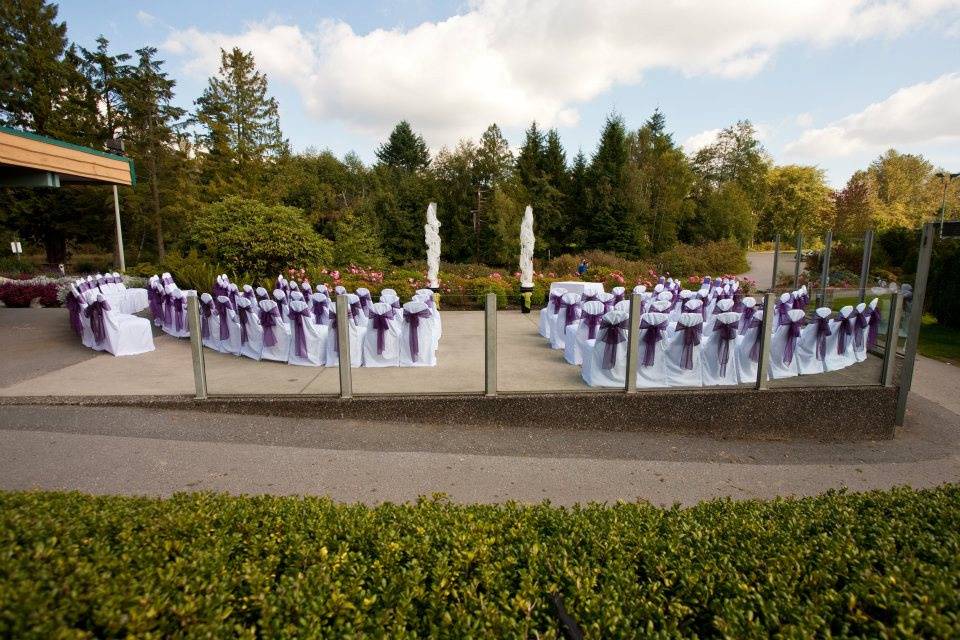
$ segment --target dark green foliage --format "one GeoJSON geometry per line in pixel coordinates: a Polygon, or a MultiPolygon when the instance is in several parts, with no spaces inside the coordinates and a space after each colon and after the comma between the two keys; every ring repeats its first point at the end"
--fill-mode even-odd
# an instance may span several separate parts
{"type": "Polygon", "coordinates": [[[940,325],[949,328],[960,329],[960,240],[954,239],[940,240],[935,247],[930,273],[928,288],[930,299],[930,309],[940,325]]]}
{"type": "Polygon", "coordinates": [[[182,494],[166,500],[53,493],[0,493],[0,636],[17,638],[150,636],[261,637],[428,637],[559,638],[549,599],[550,592],[562,594],[567,610],[590,638],[660,637],[797,638],[958,637],[960,625],[960,488],[948,486],[920,492],[906,489],[860,494],[829,493],[815,498],[736,502],[712,501],[690,509],[661,509],[645,504],[594,505],[564,509],[545,505],[459,506],[440,500],[375,507],[337,505],[326,499],[182,494]]]}
{"type": "Polygon", "coordinates": [[[193,220],[187,232],[187,243],[211,263],[220,265],[234,273],[248,273],[256,277],[271,277],[276,273],[291,267],[301,268],[308,265],[330,263],[331,257],[331,242],[319,236],[296,209],[279,205],[268,206],[256,201],[233,197],[204,207],[193,220]]]}
{"type": "Polygon", "coordinates": [[[423,137],[413,131],[409,123],[405,119],[395,126],[387,142],[381,145],[376,152],[377,157],[381,164],[393,168],[413,172],[425,170],[430,162],[429,150],[423,137]]]}

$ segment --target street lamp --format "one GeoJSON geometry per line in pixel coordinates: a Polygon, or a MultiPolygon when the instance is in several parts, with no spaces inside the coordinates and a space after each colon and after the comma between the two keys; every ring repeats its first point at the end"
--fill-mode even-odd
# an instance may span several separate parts
{"type": "Polygon", "coordinates": [[[949,183],[955,178],[960,177],[960,173],[937,172],[935,175],[941,179],[943,183],[942,198],[940,213],[940,236],[942,238],[945,215],[945,197],[949,183]]]}

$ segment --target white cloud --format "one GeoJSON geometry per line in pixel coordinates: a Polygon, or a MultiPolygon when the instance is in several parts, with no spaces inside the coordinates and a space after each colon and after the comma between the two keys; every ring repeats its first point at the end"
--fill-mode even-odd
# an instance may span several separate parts
{"type": "Polygon", "coordinates": [[[847,116],[825,127],[804,131],[797,139],[786,145],[785,153],[799,157],[812,158],[844,156],[862,152],[871,152],[897,146],[940,144],[960,140],[960,72],[944,75],[932,81],[901,88],[883,101],[871,104],[861,111],[847,116]]]}
{"type": "Polygon", "coordinates": [[[642,3],[631,0],[612,0],[600,3],[565,0],[473,0],[465,12],[438,22],[426,22],[409,29],[375,30],[361,35],[342,21],[327,21],[307,30],[297,25],[251,24],[240,34],[208,33],[192,29],[173,31],[162,47],[171,54],[184,56],[185,70],[203,77],[217,71],[219,47],[237,46],[254,52],[259,66],[275,81],[296,86],[313,117],[337,119],[357,130],[382,136],[399,118],[406,118],[425,133],[431,145],[450,144],[463,135],[475,135],[491,122],[513,127],[536,119],[546,126],[573,124],[580,117],[576,108],[614,86],[637,83],[644,72],[657,68],[675,69],[685,74],[740,78],[758,74],[783,46],[796,43],[818,46],[878,36],[894,36],[960,4],[959,0],[810,0],[786,3],[763,0],[719,0],[642,3]]]}
{"type": "Polygon", "coordinates": [[[682,142],[683,151],[689,155],[695,155],[699,150],[712,144],[716,141],[718,135],[721,131],[720,127],[703,131],[687,138],[682,142]]]}
{"type": "Polygon", "coordinates": [[[157,17],[143,10],[139,10],[136,15],[136,19],[141,25],[149,27],[154,25],[158,21],[157,17]]]}
{"type": "Polygon", "coordinates": [[[807,128],[812,126],[814,122],[813,116],[809,113],[803,112],[805,113],[798,114],[795,119],[796,124],[801,127],[807,128]]]}

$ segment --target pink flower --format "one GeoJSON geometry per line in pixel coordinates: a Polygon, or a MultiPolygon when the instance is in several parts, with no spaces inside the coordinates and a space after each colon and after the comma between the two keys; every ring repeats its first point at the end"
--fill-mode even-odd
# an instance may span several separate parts
{"type": "Polygon", "coordinates": [[[334,280],[339,280],[340,278],[340,272],[337,270],[335,270],[329,273],[334,280]]]}

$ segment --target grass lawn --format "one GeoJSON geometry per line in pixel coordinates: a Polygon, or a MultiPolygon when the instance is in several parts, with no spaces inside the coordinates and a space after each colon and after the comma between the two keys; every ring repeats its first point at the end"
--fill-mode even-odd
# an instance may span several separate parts
{"type": "Polygon", "coordinates": [[[938,324],[935,318],[929,314],[924,314],[918,348],[919,353],[925,356],[947,362],[956,365],[960,364],[960,330],[944,327],[938,324]]]}

